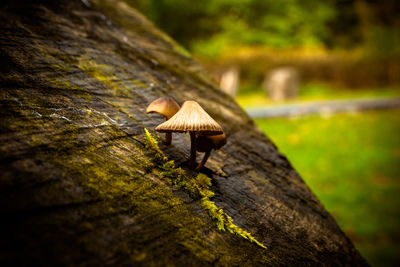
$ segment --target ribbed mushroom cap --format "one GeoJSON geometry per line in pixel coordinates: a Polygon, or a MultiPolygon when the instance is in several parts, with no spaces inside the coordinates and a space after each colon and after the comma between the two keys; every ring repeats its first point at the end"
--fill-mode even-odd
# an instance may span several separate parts
{"type": "Polygon", "coordinates": [[[196,132],[202,135],[215,135],[223,133],[221,126],[195,101],[185,101],[180,110],[172,117],[167,121],[161,124],[155,128],[156,131],[163,132],[196,132]]]}
{"type": "Polygon", "coordinates": [[[170,97],[162,97],[155,100],[151,103],[149,105],[146,110],[146,113],[158,113],[169,119],[178,112],[179,108],[180,108],[176,101],[170,97]]]}

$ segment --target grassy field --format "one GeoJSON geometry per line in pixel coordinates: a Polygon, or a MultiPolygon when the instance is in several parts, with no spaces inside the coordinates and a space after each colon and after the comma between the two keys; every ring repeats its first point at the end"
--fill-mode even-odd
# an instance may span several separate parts
{"type": "Polygon", "coordinates": [[[323,118],[316,116],[294,119],[280,119],[256,120],[258,125],[275,143],[291,162],[328,210],[335,218],[340,226],[353,241],[364,257],[374,266],[396,266],[400,261],[400,109],[390,111],[368,112],[350,115],[344,114],[335,115],[328,118],[323,118]]]}
{"type": "MultiPolygon", "coordinates": [[[[366,98],[377,97],[385,97],[400,96],[400,88],[389,88],[354,90],[332,88],[323,84],[312,83],[314,84],[303,85],[299,90],[299,95],[297,100],[302,102],[309,101],[323,100],[342,99],[366,98]]],[[[252,88],[240,88],[238,97],[236,99],[242,107],[250,107],[283,104],[281,103],[273,102],[268,99],[266,93],[262,89],[252,88]]],[[[284,104],[292,103],[289,101],[284,104]]]]}

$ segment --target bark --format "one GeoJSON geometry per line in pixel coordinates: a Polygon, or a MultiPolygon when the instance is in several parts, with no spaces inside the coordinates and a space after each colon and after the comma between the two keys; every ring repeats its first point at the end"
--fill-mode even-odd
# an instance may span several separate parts
{"type": "MultiPolygon", "coordinates": [[[[86,265],[185,266],[350,265],[366,265],[365,261],[291,165],[234,100],[218,90],[217,86],[202,69],[185,51],[136,11],[118,0],[70,1],[3,1],[0,5],[0,88],[0,209],[2,216],[0,228],[0,265],[86,265]],[[166,183],[163,174],[151,164],[152,158],[143,144],[144,127],[152,130],[165,120],[156,114],[146,114],[145,109],[150,102],[161,96],[172,96],[181,103],[194,98],[223,127],[229,142],[220,150],[213,152],[202,171],[211,178],[214,196],[211,200],[233,218],[235,224],[252,234],[266,249],[228,232],[220,231],[197,201],[190,198],[181,190],[166,183]]],[[[174,133],[171,147],[159,142],[161,150],[191,177],[198,175],[186,166],[190,148],[189,135],[174,133]]]]}

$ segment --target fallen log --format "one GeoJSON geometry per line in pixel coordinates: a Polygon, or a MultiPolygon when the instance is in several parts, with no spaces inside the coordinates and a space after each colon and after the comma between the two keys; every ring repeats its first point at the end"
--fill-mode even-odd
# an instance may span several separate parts
{"type": "Polygon", "coordinates": [[[0,90],[0,198],[1,224],[0,265],[83,265],[184,266],[351,265],[368,265],[287,160],[232,98],[221,92],[205,72],[182,48],[125,3],[117,0],[21,1],[2,1],[0,5],[0,55],[1,61],[0,90]],[[155,99],[163,96],[173,97],[181,104],[186,100],[196,100],[223,127],[229,142],[210,156],[201,175],[187,168],[186,161],[189,154],[189,136],[174,133],[171,147],[159,142],[153,129],[165,119],[157,114],[146,114],[146,106],[155,99]],[[151,132],[146,136],[145,127],[151,132]]]}

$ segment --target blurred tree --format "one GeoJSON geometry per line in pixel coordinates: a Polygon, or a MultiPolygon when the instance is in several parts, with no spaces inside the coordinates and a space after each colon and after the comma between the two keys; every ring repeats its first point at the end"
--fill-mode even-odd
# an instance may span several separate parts
{"type": "Polygon", "coordinates": [[[332,38],[328,39],[326,43],[327,47],[332,48],[351,48],[358,45],[362,43],[362,34],[360,28],[360,19],[357,13],[355,6],[355,0],[334,0],[333,3],[333,7],[335,10],[335,18],[328,23],[332,38]]]}
{"type": "Polygon", "coordinates": [[[269,0],[205,0],[199,1],[177,0],[125,0],[130,4],[142,11],[159,26],[183,45],[193,51],[207,55],[213,55],[226,46],[247,45],[267,45],[272,47],[281,48],[303,46],[319,46],[329,41],[331,37],[328,24],[335,16],[335,9],[331,1],[305,0],[283,0],[279,1],[269,0]]]}
{"type": "Polygon", "coordinates": [[[311,0],[206,0],[199,1],[181,0],[124,0],[131,5],[139,9],[161,28],[192,52],[205,56],[215,56],[226,48],[244,45],[249,46],[266,46],[274,48],[318,47],[339,48],[353,48],[363,46],[367,48],[368,53],[372,51],[376,55],[390,55],[394,53],[399,53],[400,35],[400,1],[396,0],[329,0],[325,1],[311,0]]]}
{"type": "Polygon", "coordinates": [[[355,0],[354,6],[357,14],[360,20],[360,31],[364,41],[370,51],[379,56],[389,56],[396,53],[400,53],[400,1],[396,0],[355,0]]]}

